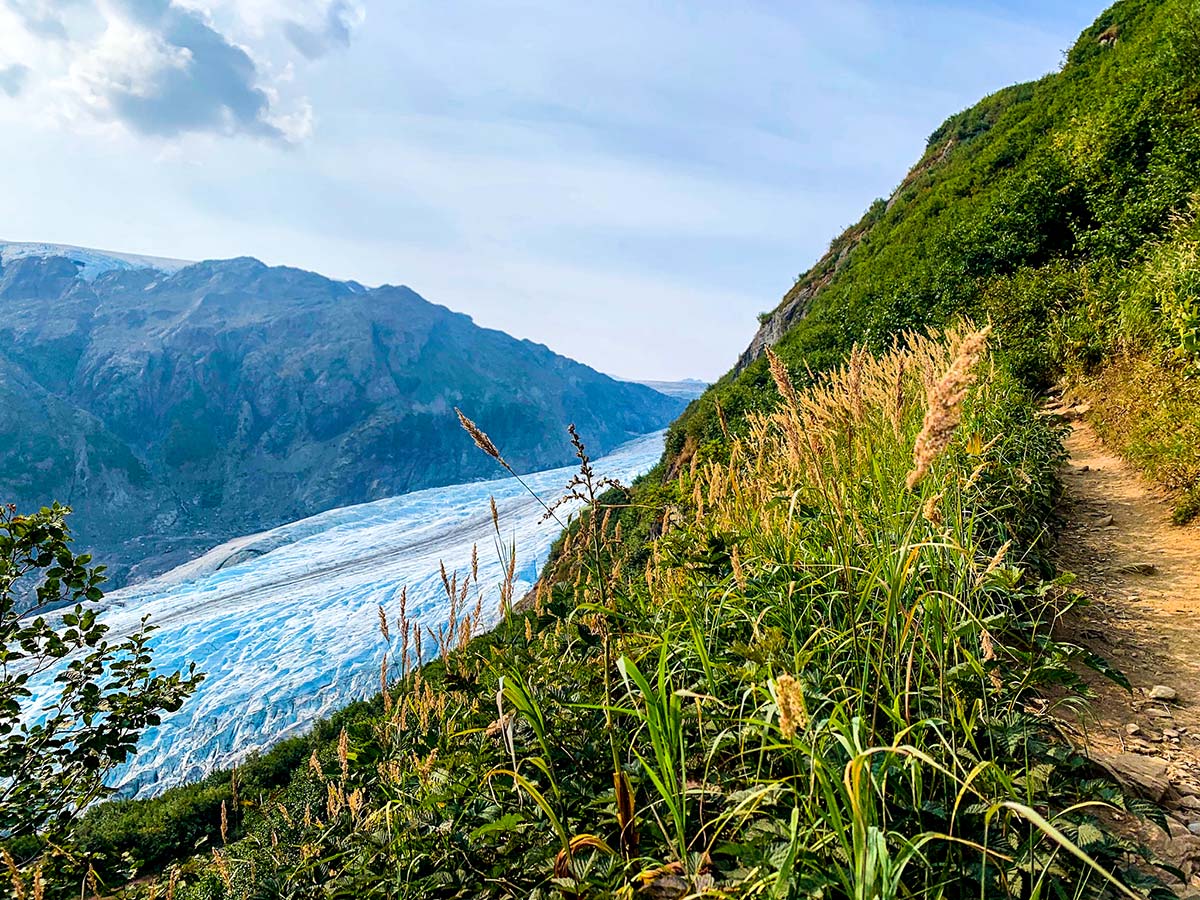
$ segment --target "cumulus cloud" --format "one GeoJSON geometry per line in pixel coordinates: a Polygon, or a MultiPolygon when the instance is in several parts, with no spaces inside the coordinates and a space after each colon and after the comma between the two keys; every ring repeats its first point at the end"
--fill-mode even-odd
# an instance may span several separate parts
{"type": "MultiPolygon", "coordinates": [[[[19,19],[26,30],[35,35],[46,38],[64,39],[68,36],[60,8],[56,9],[46,0],[6,0],[6,4],[19,19]]],[[[70,6],[70,2],[62,5],[70,6]]]]}
{"type": "MultiPolygon", "coordinates": [[[[0,53],[19,60],[0,71],[0,91],[15,98],[26,83],[35,81],[68,118],[78,119],[80,111],[99,122],[117,123],[135,133],[168,138],[190,133],[245,135],[281,142],[299,142],[311,132],[313,114],[305,97],[283,97],[284,78],[273,73],[290,68],[257,57],[254,49],[241,42],[235,28],[240,18],[237,10],[218,21],[217,14],[231,12],[222,0],[0,0],[0,53]]],[[[349,0],[304,0],[287,4],[258,27],[261,38],[264,24],[285,35],[296,52],[309,60],[350,42],[353,29],[362,18],[361,9],[349,0]]]]}
{"type": "Polygon", "coordinates": [[[348,47],[354,29],[362,22],[364,15],[362,8],[349,0],[334,0],[326,6],[318,22],[310,24],[302,20],[294,19],[285,23],[284,34],[296,49],[308,59],[315,59],[339,47],[348,47]]]}
{"type": "Polygon", "coordinates": [[[15,63],[4,67],[0,67],[0,91],[11,97],[17,96],[20,92],[28,72],[28,68],[21,64],[15,63]]]}
{"type": "Polygon", "coordinates": [[[290,137],[272,122],[272,99],[260,85],[260,72],[249,54],[211,26],[198,11],[184,9],[167,0],[124,0],[109,7],[112,14],[103,35],[89,53],[71,65],[70,77],[99,115],[113,117],[139,133],[166,136],[192,131],[247,134],[283,139],[290,137]]]}

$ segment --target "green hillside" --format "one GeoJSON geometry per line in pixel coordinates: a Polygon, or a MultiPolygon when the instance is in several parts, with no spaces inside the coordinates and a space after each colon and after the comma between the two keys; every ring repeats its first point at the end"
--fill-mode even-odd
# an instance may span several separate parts
{"type": "MultiPolygon", "coordinates": [[[[1171,444],[1172,465],[1161,464],[1157,450],[1139,446],[1126,449],[1155,476],[1181,492],[1196,491],[1200,473],[1195,384],[1185,376],[1200,347],[1200,309],[1195,271],[1200,152],[1200,13],[1194,3],[1128,1],[1111,7],[1075,42],[1061,71],[1033,83],[1005,88],[949,119],[932,134],[925,153],[888,201],[878,200],[789,291],[773,315],[794,322],[775,350],[800,372],[835,364],[857,343],[882,351],[902,329],[940,327],[963,315],[994,322],[998,350],[1016,375],[1034,389],[1044,388],[1066,373],[1088,375],[1084,382],[1121,395],[1122,404],[1096,405],[1102,430],[1113,405],[1132,404],[1149,419],[1181,421],[1154,402],[1158,393],[1188,395],[1184,419],[1191,428],[1177,438],[1149,424],[1127,441],[1171,444]],[[1162,387],[1094,382],[1097,369],[1123,360],[1162,387]]],[[[696,446],[722,441],[716,409],[718,403],[729,420],[771,401],[766,363],[761,358],[724,379],[675,424],[669,453],[687,458],[696,446]]]]}
{"type": "MultiPolygon", "coordinates": [[[[1058,383],[1090,401],[1089,418],[1135,463],[1175,493],[1180,520],[1200,510],[1200,194],[1200,4],[1124,0],[1082,34],[1057,74],[1000,91],[945,121],[891,199],[877,201],[786,294],[759,336],[781,336],[771,354],[751,352],[673,425],[664,463],[627,493],[592,483],[586,459],[573,485],[592,508],[564,537],[533,598],[493,597],[507,613],[495,631],[473,638],[469,612],[448,623],[436,660],[388,684],[385,693],[244,767],[151,800],[105,804],[90,811],[59,850],[28,838],[11,846],[17,866],[48,849],[49,897],[122,891],[134,897],[249,898],[1047,898],[1164,896],[1171,872],[1157,866],[1112,811],[1163,820],[1153,804],[1127,797],[1105,773],[1069,747],[1059,723],[1087,693],[1079,674],[1088,666],[1121,679],[1103,660],[1059,638],[1054,626],[1078,599],[1047,559],[1064,428],[1039,410],[1044,393],[1058,383]]],[[[411,623],[384,609],[395,672],[409,655],[411,623]]],[[[446,581],[451,596],[473,577],[465,571],[446,581]]]]}

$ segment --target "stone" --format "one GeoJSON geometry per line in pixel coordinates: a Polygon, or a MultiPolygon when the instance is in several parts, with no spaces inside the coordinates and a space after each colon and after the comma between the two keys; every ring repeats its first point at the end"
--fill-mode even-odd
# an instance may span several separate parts
{"type": "Polygon", "coordinates": [[[1171,687],[1166,685],[1159,684],[1152,687],[1148,693],[1149,698],[1153,700],[1164,701],[1175,701],[1178,697],[1177,691],[1171,687]]]}
{"type": "Polygon", "coordinates": [[[1091,751],[1091,759],[1104,768],[1123,786],[1154,802],[1161,802],[1166,796],[1170,789],[1167,763],[1163,760],[1131,753],[1107,753],[1099,751],[1091,751]]]}
{"type": "Polygon", "coordinates": [[[1173,718],[1172,714],[1167,710],[1152,706],[1144,709],[1143,713],[1148,716],[1153,718],[1168,719],[1173,718]]]}
{"type": "Polygon", "coordinates": [[[1132,736],[1137,735],[1141,732],[1140,726],[1136,723],[1128,723],[1125,727],[1125,733],[1132,736]]]}
{"type": "Polygon", "coordinates": [[[1119,566],[1114,570],[1120,574],[1128,574],[1149,576],[1157,574],[1157,567],[1149,563],[1132,563],[1119,566]]]}
{"type": "Polygon", "coordinates": [[[1111,515],[1103,515],[1097,522],[1098,527],[1106,527],[1114,524],[1114,517],[1111,515]]]}

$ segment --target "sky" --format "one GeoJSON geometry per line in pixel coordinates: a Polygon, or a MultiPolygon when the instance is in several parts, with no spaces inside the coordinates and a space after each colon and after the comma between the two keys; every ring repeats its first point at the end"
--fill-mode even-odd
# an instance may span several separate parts
{"type": "Polygon", "coordinates": [[[1078,33],[1100,13],[1104,0],[754,2],[750,0],[424,0],[0,0],[0,239],[54,242],[184,259],[248,256],[368,284],[406,284],[433,302],[470,314],[477,323],[532,340],[621,378],[715,380],[753,336],[756,320],[875,198],[890,195],[941,120],[998,88],[1055,71],[1078,33]]]}

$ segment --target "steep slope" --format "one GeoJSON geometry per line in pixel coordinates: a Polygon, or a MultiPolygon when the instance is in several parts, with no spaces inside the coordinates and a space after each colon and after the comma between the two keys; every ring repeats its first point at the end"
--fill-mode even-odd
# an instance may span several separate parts
{"type": "Polygon", "coordinates": [[[520,471],[544,468],[571,460],[561,424],[574,421],[599,451],[665,425],[684,403],[643,386],[618,382],[536,344],[483,328],[403,287],[365,288],[296,269],[267,267],[253,258],[203,262],[169,270],[114,265],[104,271],[94,252],[86,264],[59,255],[14,255],[0,251],[0,387],[8,414],[0,426],[0,497],[25,507],[57,500],[75,505],[79,539],[120,569],[141,562],[140,572],[159,570],[221,540],[303,517],[321,510],[495,474],[494,462],[481,458],[456,423],[453,408],[459,406],[504,441],[510,462],[520,471]]]}
{"type": "Polygon", "coordinates": [[[964,315],[992,320],[1001,354],[1027,384],[1040,389],[1071,369],[1097,367],[1119,349],[1139,349],[1164,364],[1191,341],[1195,353],[1200,315],[1190,256],[1172,270],[1153,268],[1161,242],[1177,242],[1193,217],[1200,184],[1200,13],[1194,3],[1178,0],[1125,0],[1105,11],[1071,48],[1060,71],[1031,83],[1005,88],[949,119],[931,135],[923,155],[889,199],[878,199],[797,282],[762,325],[738,363],[674,428],[667,452],[686,461],[698,446],[723,440],[718,405],[730,422],[771,394],[763,350],[771,345],[795,368],[818,371],[843,359],[856,342],[881,351],[902,328],[936,328],[964,315]]]}

